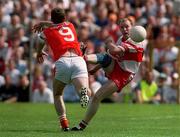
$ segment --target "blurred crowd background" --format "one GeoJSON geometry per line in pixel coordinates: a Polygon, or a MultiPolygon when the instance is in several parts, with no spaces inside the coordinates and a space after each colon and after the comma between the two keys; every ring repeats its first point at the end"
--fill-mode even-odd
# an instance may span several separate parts
{"type": "MultiPolygon", "coordinates": [[[[77,31],[79,41],[86,42],[87,46],[87,54],[102,52],[105,52],[105,48],[104,39],[108,36],[112,36],[115,42],[122,35],[116,23],[121,18],[129,17],[137,25],[141,25],[145,27],[147,31],[147,39],[144,41],[146,46],[144,58],[139,72],[131,83],[123,89],[122,93],[115,93],[110,97],[102,101],[105,102],[117,102],[140,103],[152,103],[156,104],[165,103],[176,103],[178,95],[179,83],[179,58],[179,47],[174,45],[180,38],[180,1],[176,0],[1,0],[0,3],[0,101],[9,103],[14,102],[42,102],[53,103],[52,85],[53,71],[53,67],[52,54],[49,48],[44,49],[50,54],[42,65],[36,62],[36,55],[35,51],[38,46],[38,35],[31,32],[31,30],[33,25],[42,20],[50,20],[50,15],[51,9],[57,6],[65,9],[67,16],[67,20],[73,23],[77,31]]],[[[102,69],[93,75],[89,75],[90,87],[94,93],[107,81],[103,70],[102,69]]],[[[65,89],[64,96],[64,100],[67,102],[78,102],[79,99],[72,85],[68,85],[65,89]]],[[[92,67],[92,65],[88,65],[88,69],[92,67]]]]}

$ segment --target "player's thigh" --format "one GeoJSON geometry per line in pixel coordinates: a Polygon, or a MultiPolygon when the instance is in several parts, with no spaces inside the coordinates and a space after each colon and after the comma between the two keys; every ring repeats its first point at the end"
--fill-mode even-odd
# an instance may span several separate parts
{"type": "Polygon", "coordinates": [[[113,70],[115,65],[115,61],[113,59],[110,64],[109,66],[108,64],[108,67],[102,69],[108,74],[110,74],[113,70]]]}
{"type": "Polygon", "coordinates": [[[107,97],[108,97],[113,94],[113,93],[118,91],[118,87],[117,86],[113,81],[110,80],[100,88],[95,94],[93,98],[94,101],[100,101],[107,97]]]}
{"type": "Polygon", "coordinates": [[[72,72],[71,79],[73,84],[78,92],[81,92],[79,91],[83,88],[81,87],[86,88],[88,89],[89,87],[88,75],[86,62],[84,60],[82,57],[75,57],[77,58],[73,58],[72,63],[72,72]]]}
{"type": "Polygon", "coordinates": [[[55,67],[55,79],[59,80],[60,81],[67,84],[70,83],[71,79],[71,59],[69,58],[64,57],[60,58],[57,62],[56,60],[55,67]]]}
{"type": "Polygon", "coordinates": [[[54,78],[53,81],[53,92],[54,96],[58,95],[62,95],[63,93],[64,88],[66,85],[66,84],[54,78]]]}

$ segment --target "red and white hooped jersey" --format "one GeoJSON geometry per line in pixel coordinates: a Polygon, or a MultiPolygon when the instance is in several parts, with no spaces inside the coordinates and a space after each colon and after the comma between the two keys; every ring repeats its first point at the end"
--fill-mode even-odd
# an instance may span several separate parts
{"type": "Polygon", "coordinates": [[[125,49],[125,54],[119,58],[118,59],[116,58],[117,61],[120,67],[125,71],[127,71],[133,73],[137,73],[138,70],[143,58],[144,46],[143,42],[138,42],[140,43],[135,42],[132,40],[130,38],[124,41],[123,42],[122,37],[120,37],[117,42],[116,45],[118,45],[119,48],[120,46],[125,49]]]}
{"type": "Polygon", "coordinates": [[[42,32],[41,36],[44,40],[45,38],[45,40],[50,47],[53,53],[55,61],[59,59],[69,48],[74,49],[77,55],[81,56],[82,54],[80,49],[80,45],[78,41],[76,31],[73,24],[69,22],[64,22],[59,24],[54,24],[54,25],[43,30],[43,34],[42,32]]]}

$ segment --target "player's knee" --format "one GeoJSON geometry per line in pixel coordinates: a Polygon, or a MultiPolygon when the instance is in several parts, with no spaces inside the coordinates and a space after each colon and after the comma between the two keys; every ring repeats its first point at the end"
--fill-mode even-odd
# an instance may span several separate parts
{"type": "Polygon", "coordinates": [[[111,63],[112,59],[110,56],[105,53],[98,53],[100,54],[96,54],[97,58],[97,62],[100,64],[101,64],[102,67],[105,68],[111,63]]]}

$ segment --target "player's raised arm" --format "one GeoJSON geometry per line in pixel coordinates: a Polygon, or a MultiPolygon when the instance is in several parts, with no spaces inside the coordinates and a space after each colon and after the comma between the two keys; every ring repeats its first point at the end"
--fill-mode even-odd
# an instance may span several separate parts
{"type": "Polygon", "coordinates": [[[124,56],[124,52],[127,50],[122,46],[118,46],[115,44],[113,42],[109,37],[105,42],[106,45],[108,50],[107,49],[107,53],[113,57],[118,58],[122,56],[123,54],[124,56]]]}
{"type": "Polygon", "coordinates": [[[42,34],[41,34],[38,39],[39,45],[37,49],[37,55],[36,60],[37,58],[38,63],[43,63],[44,61],[44,57],[42,56],[46,55],[46,56],[48,55],[44,52],[43,51],[44,45],[45,47],[45,42],[43,38],[42,39],[42,34]]]}
{"type": "Polygon", "coordinates": [[[45,28],[52,26],[54,24],[50,21],[40,21],[40,22],[34,25],[32,29],[32,30],[34,33],[38,33],[42,32],[45,28]]]}

